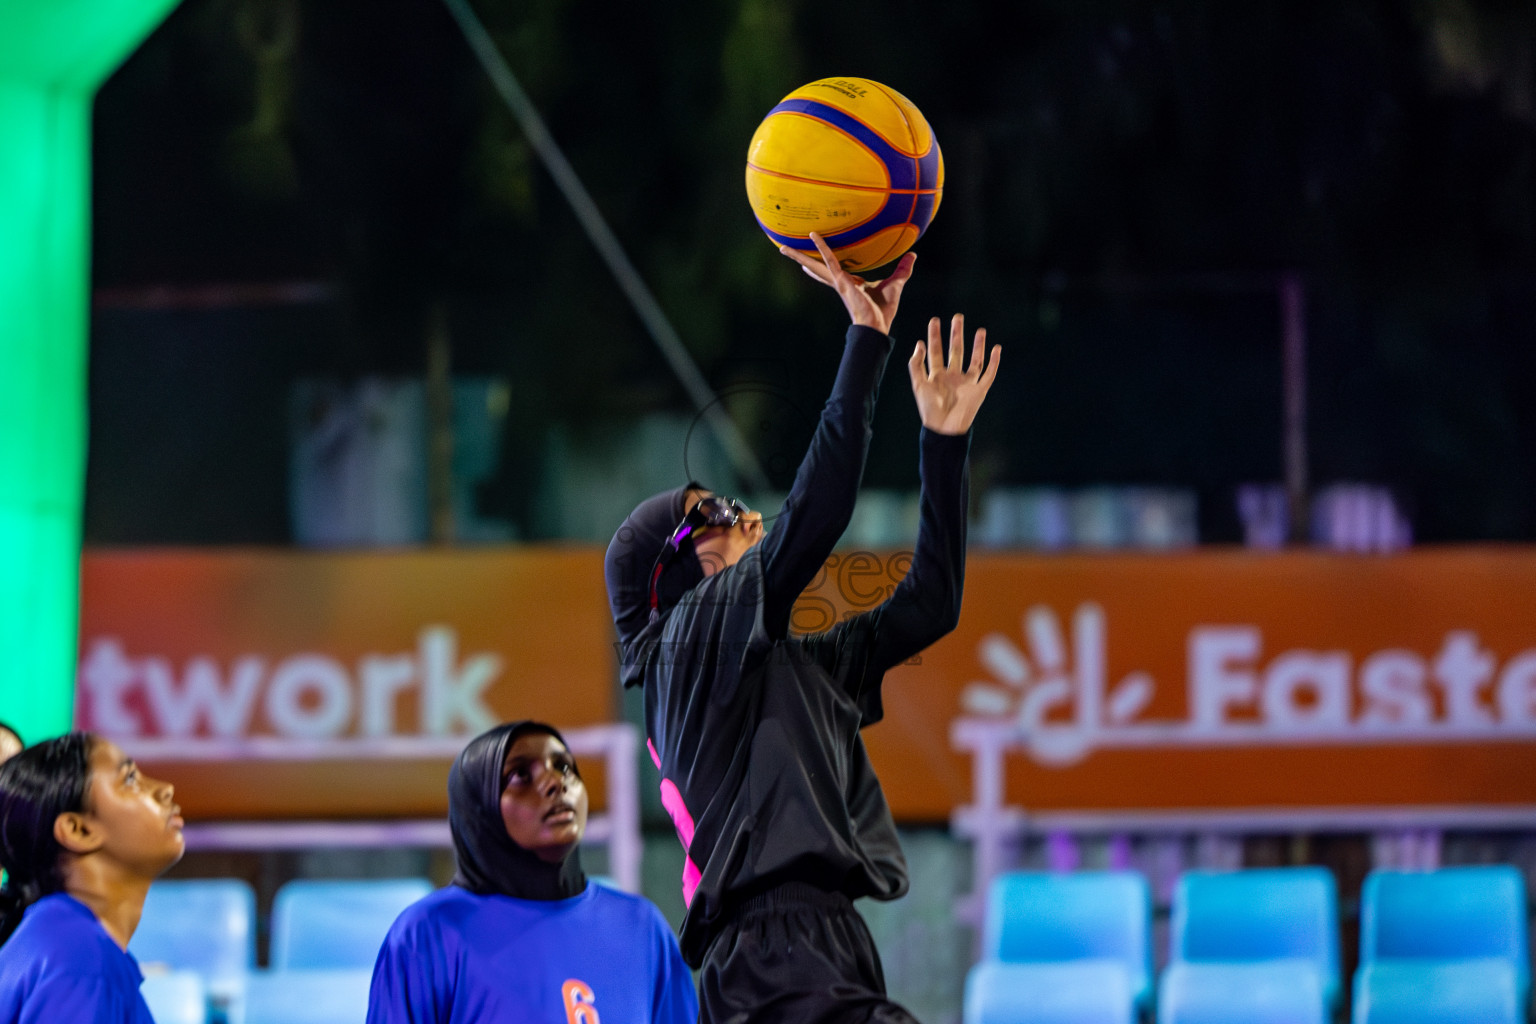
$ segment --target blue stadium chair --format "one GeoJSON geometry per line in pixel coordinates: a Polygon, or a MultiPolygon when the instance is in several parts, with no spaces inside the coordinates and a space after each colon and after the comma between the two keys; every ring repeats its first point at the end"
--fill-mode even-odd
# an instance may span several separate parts
{"type": "Polygon", "coordinates": [[[1174,898],[1170,946],[1170,963],[1206,964],[1213,968],[1184,975],[1178,983],[1186,987],[1208,984],[1219,988],[1217,978],[1223,965],[1250,965],[1233,977],[1253,979],[1262,974],[1262,966],[1283,967],[1282,978],[1295,975],[1289,964],[1316,972],[1325,1009],[1336,1006],[1339,998],[1339,963],[1337,889],[1333,874],[1319,866],[1221,871],[1190,871],[1181,876],[1174,898]]]}
{"type": "Polygon", "coordinates": [[[370,968],[273,970],[253,972],[247,980],[243,1013],[243,1024],[365,1024],[372,972],[370,968]]]}
{"type": "Polygon", "coordinates": [[[967,976],[964,993],[963,1024],[1136,1024],[1138,1016],[1129,975],[1123,964],[1112,960],[1088,960],[1053,963],[1008,963],[988,959],[973,967],[967,976]]]}
{"type": "Polygon", "coordinates": [[[423,878],[367,880],[294,880],[280,887],[275,898],[272,917],[270,964],[273,970],[371,968],[389,928],[404,909],[432,891],[431,883],[423,878]]]}
{"type": "Polygon", "coordinates": [[[1445,868],[1430,872],[1374,871],[1367,876],[1362,893],[1361,928],[1361,964],[1379,961],[1415,961],[1425,964],[1471,959],[1495,959],[1507,961],[1513,969],[1520,1006],[1524,1006],[1529,995],[1530,983],[1526,887],[1521,872],[1510,864],[1445,868]]]}
{"type": "Polygon", "coordinates": [[[247,972],[255,966],[256,940],[256,902],[253,888],[240,878],[161,880],[150,887],[140,921],[127,948],[150,976],[158,970],[195,971],[202,977],[209,996],[217,1005],[236,1000],[247,972]]]}
{"type": "Polygon", "coordinates": [[[1176,962],[1165,969],[1158,992],[1157,1024],[1326,1024],[1332,1018],[1325,1006],[1319,971],[1300,958],[1246,963],[1176,962]]]}
{"type": "Polygon", "coordinates": [[[1014,872],[999,876],[990,888],[985,918],[982,958],[1010,963],[1056,963],[1066,961],[1111,961],[1123,965],[1133,998],[1140,1004],[1149,1001],[1152,976],[1150,944],[1151,899],[1147,880],[1139,873],[1127,871],[1084,871],[1068,873],[1014,872]]]}
{"type": "Polygon", "coordinates": [[[1082,872],[1067,873],[1015,872],[999,876],[989,889],[981,961],[967,976],[965,1010],[967,1024],[1131,1024],[1150,999],[1150,893],[1145,879],[1135,872],[1082,872]]]}
{"type": "Polygon", "coordinates": [[[169,971],[148,973],[141,984],[140,991],[156,1024],[205,1024],[208,1014],[207,993],[202,975],[194,971],[169,971]]]}
{"type": "Polygon", "coordinates": [[[1510,961],[1494,958],[1455,961],[1419,959],[1381,960],[1363,963],[1355,978],[1352,1024],[1522,1024],[1526,1020],[1516,972],[1510,961]]]}

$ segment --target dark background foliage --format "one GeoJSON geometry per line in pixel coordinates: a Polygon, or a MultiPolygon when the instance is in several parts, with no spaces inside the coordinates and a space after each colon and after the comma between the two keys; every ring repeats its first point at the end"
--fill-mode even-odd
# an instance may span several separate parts
{"type": "MultiPolygon", "coordinates": [[[[1425,541],[1535,539],[1536,223],[1536,7],[1516,0],[1126,0],[825,5],[792,0],[690,0],[653,6],[574,0],[475,0],[474,6],[712,384],[766,378],[814,409],[836,364],[840,308],[771,249],[750,218],[740,178],[747,140],[765,111],[796,85],[826,75],[866,76],[896,87],[923,108],[944,148],[949,182],[897,326],[900,356],[928,317],[963,310],[1009,350],[1004,381],[984,412],[975,444],[977,483],[1158,483],[1198,489],[1205,539],[1235,540],[1234,486],[1281,476],[1279,275],[1297,273],[1306,286],[1312,479],[1364,480],[1392,486],[1425,541]]],[[[487,508],[523,517],[542,433],[557,422],[579,431],[688,402],[438,0],[187,0],[101,91],[96,112],[95,277],[99,295],[87,536],[97,542],[284,541],[284,387],[301,374],[421,374],[434,310],[447,317],[456,372],[503,374],[513,383],[505,461],[487,508]],[[307,310],[230,310],[177,339],[111,297],[226,282],[320,281],[332,299],[307,310]]],[[[895,364],[880,405],[870,483],[911,486],[916,418],[895,364]]]]}

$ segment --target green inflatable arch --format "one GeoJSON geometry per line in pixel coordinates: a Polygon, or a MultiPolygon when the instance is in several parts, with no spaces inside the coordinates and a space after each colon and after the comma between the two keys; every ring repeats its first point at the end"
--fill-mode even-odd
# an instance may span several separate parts
{"type": "Polygon", "coordinates": [[[0,5],[0,715],[32,742],[66,732],[72,720],[77,649],[80,528],[86,437],[86,367],[89,291],[91,105],[98,86],[168,14],[178,0],[5,0],[0,5]]]}

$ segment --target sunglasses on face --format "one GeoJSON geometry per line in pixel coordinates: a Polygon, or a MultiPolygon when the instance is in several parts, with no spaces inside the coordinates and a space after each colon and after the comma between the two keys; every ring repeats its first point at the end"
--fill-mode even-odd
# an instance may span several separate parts
{"type": "Polygon", "coordinates": [[[715,527],[733,527],[750,511],[746,505],[736,499],[720,496],[708,496],[697,502],[680,523],[666,542],[656,561],[651,574],[649,593],[649,602],[652,619],[658,615],[658,587],[660,578],[665,569],[677,555],[682,544],[700,530],[715,527]]]}

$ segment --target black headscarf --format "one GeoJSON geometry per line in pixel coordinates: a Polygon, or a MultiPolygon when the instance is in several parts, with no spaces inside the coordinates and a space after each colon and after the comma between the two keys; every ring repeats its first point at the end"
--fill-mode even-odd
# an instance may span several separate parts
{"type": "MultiPolygon", "coordinates": [[[[633,510],[616,532],[605,553],[605,579],[613,618],[621,644],[629,644],[645,630],[650,621],[649,592],[651,572],[662,549],[686,514],[686,497],[689,489],[704,490],[698,483],[691,483],[683,487],[663,492],[646,499],[633,510]]],[[[691,543],[685,542],[664,572],[658,585],[658,609],[665,613],[689,590],[703,580],[705,574],[691,543]]]]}
{"type": "Polygon", "coordinates": [[[587,883],[577,847],[560,863],[549,864],[511,839],[501,814],[502,772],[508,750],[516,740],[527,733],[548,733],[565,745],[564,739],[553,726],[527,720],[502,724],[473,739],[456,758],[449,775],[449,822],[458,865],[452,883],[477,894],[498,894],[523,899],[549,901],[570,898],[584,891],[587,883]]]}

